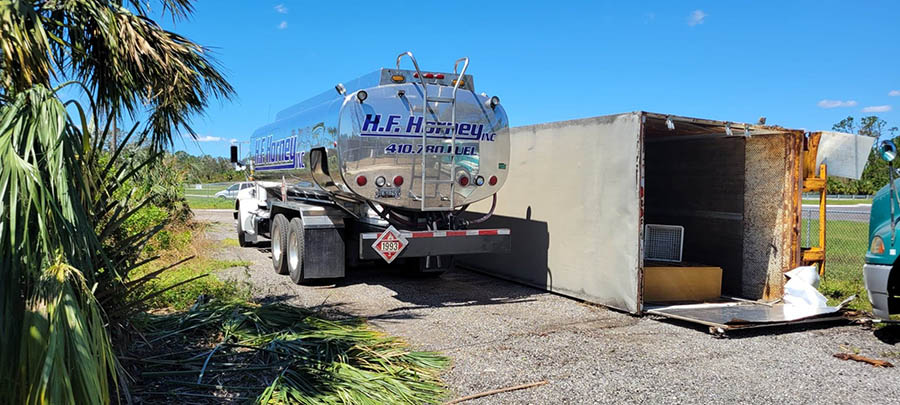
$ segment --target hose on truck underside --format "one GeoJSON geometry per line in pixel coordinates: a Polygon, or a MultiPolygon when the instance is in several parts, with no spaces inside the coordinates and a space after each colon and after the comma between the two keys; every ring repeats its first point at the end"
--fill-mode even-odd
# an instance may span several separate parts
{"type": "MultiPolygon", "coordinates": [[[[370,208],[374,211],[383,219],[395,226],[417,229],[420,225],[416,219],[408,217],[388,208],[382,210],[376,207],[372,201],[366,201],[370,208]]],[[[474,225],[482,223],[488,220],[493,214],[495,210],[497,201],[497,194],[492,194],[492,203],[488,213],[481,217],[470,221],[463,220],[459,223],[464,227],[470,225],[474,225]]],[[[446,218],[451,229],[456,228],[454,218],[465,212],[469,205],[467,203],[458,210],[448,214],[450,218],[446,218]]],[[[436,224],[433,218],[426,218],[426,227],[431,224],[436,227],[436,224]]]]}
{"type": "Polygon", "coordinates": [[[473,225],[482,223],[488,220],[492,215],[495,209],[497,201],[497,195],[496,193],[492,195],[492,203],[488,213],[480,218],[470,221],[466,221],[464,225],[473,225]]]}
{"type": "Polygon", "coordinates": [[[386,212],[377,208],[371,201],[368,200],[366,201],[370,208],[374,211],[383,219],[387,221],[391,224],[402,228],[403,227],[416,228],[417,224],[410,223],[403,220],[399,218],[394,218],[393,215],[389,216],[386,212]]]}

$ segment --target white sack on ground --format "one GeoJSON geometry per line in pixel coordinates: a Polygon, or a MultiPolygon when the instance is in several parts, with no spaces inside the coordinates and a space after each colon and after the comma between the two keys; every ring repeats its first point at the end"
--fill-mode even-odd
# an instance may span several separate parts
{"type": "Polygon", "coordinates": [[[827,298],[816,289],[819,283],[819,279],[818,272],[815,266],[800,266],[784,274],[789,279],[784,286],[784,295],[783,300],[788,305],[811,307],[818,308],[823,307],[827,307],[827,298]]]}

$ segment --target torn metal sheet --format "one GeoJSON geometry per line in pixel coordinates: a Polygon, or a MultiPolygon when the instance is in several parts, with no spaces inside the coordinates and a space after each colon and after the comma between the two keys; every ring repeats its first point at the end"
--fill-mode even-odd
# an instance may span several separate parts
{"type": "Polygon", "coordinates": [[[816,158],[816,173],[823,162],[827,165],[828,176],[836,176],[854,179],[860,179],[875,141],[874,137],[827,131],[822,131],[816,158]]]}
{"type": "Polygon", "coordinates": [[[741,301],[737,302],[695,304],[686,305],[656,306],[647,306],[647,313],[701,324],[716,327],[724,330],[777,325],[802,322],[835,320],[841,318],[839,312],[849,300],[834,307],[818,307],[786,304],[782,303],[774,304],[741,301]]]}

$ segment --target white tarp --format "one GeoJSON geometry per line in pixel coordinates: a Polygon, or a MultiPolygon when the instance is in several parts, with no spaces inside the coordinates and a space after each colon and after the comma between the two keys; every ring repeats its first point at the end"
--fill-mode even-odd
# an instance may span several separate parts
{"type": "Polygon", "coordinates": [[[827,175],[854,179],[860,178],[867,162],[868,157],[875,141],[874,137],[827,131],[821,131],[821,137],[816,158],[816,168],[814,172],[818,173],[818,169],[822,163],[827,164],[827,175]]]}

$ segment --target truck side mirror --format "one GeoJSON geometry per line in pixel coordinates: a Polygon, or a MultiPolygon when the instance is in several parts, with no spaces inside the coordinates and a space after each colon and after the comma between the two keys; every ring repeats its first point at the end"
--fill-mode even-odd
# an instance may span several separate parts
{"type": "Polygon", "coordinates": [[[238,163],[238,146],[236,145],[231,145],[230,148],[230,162],[233,163],[238,163]]]}
{"type": "Polygon", "coordinates": [[[893,142],[889,140],[885,140],[887,141],[883,141],[879,147],[879,151],[882,159],[888,162],[892,162],[896,158],[897,154],[897,149],[893,142]]]}

